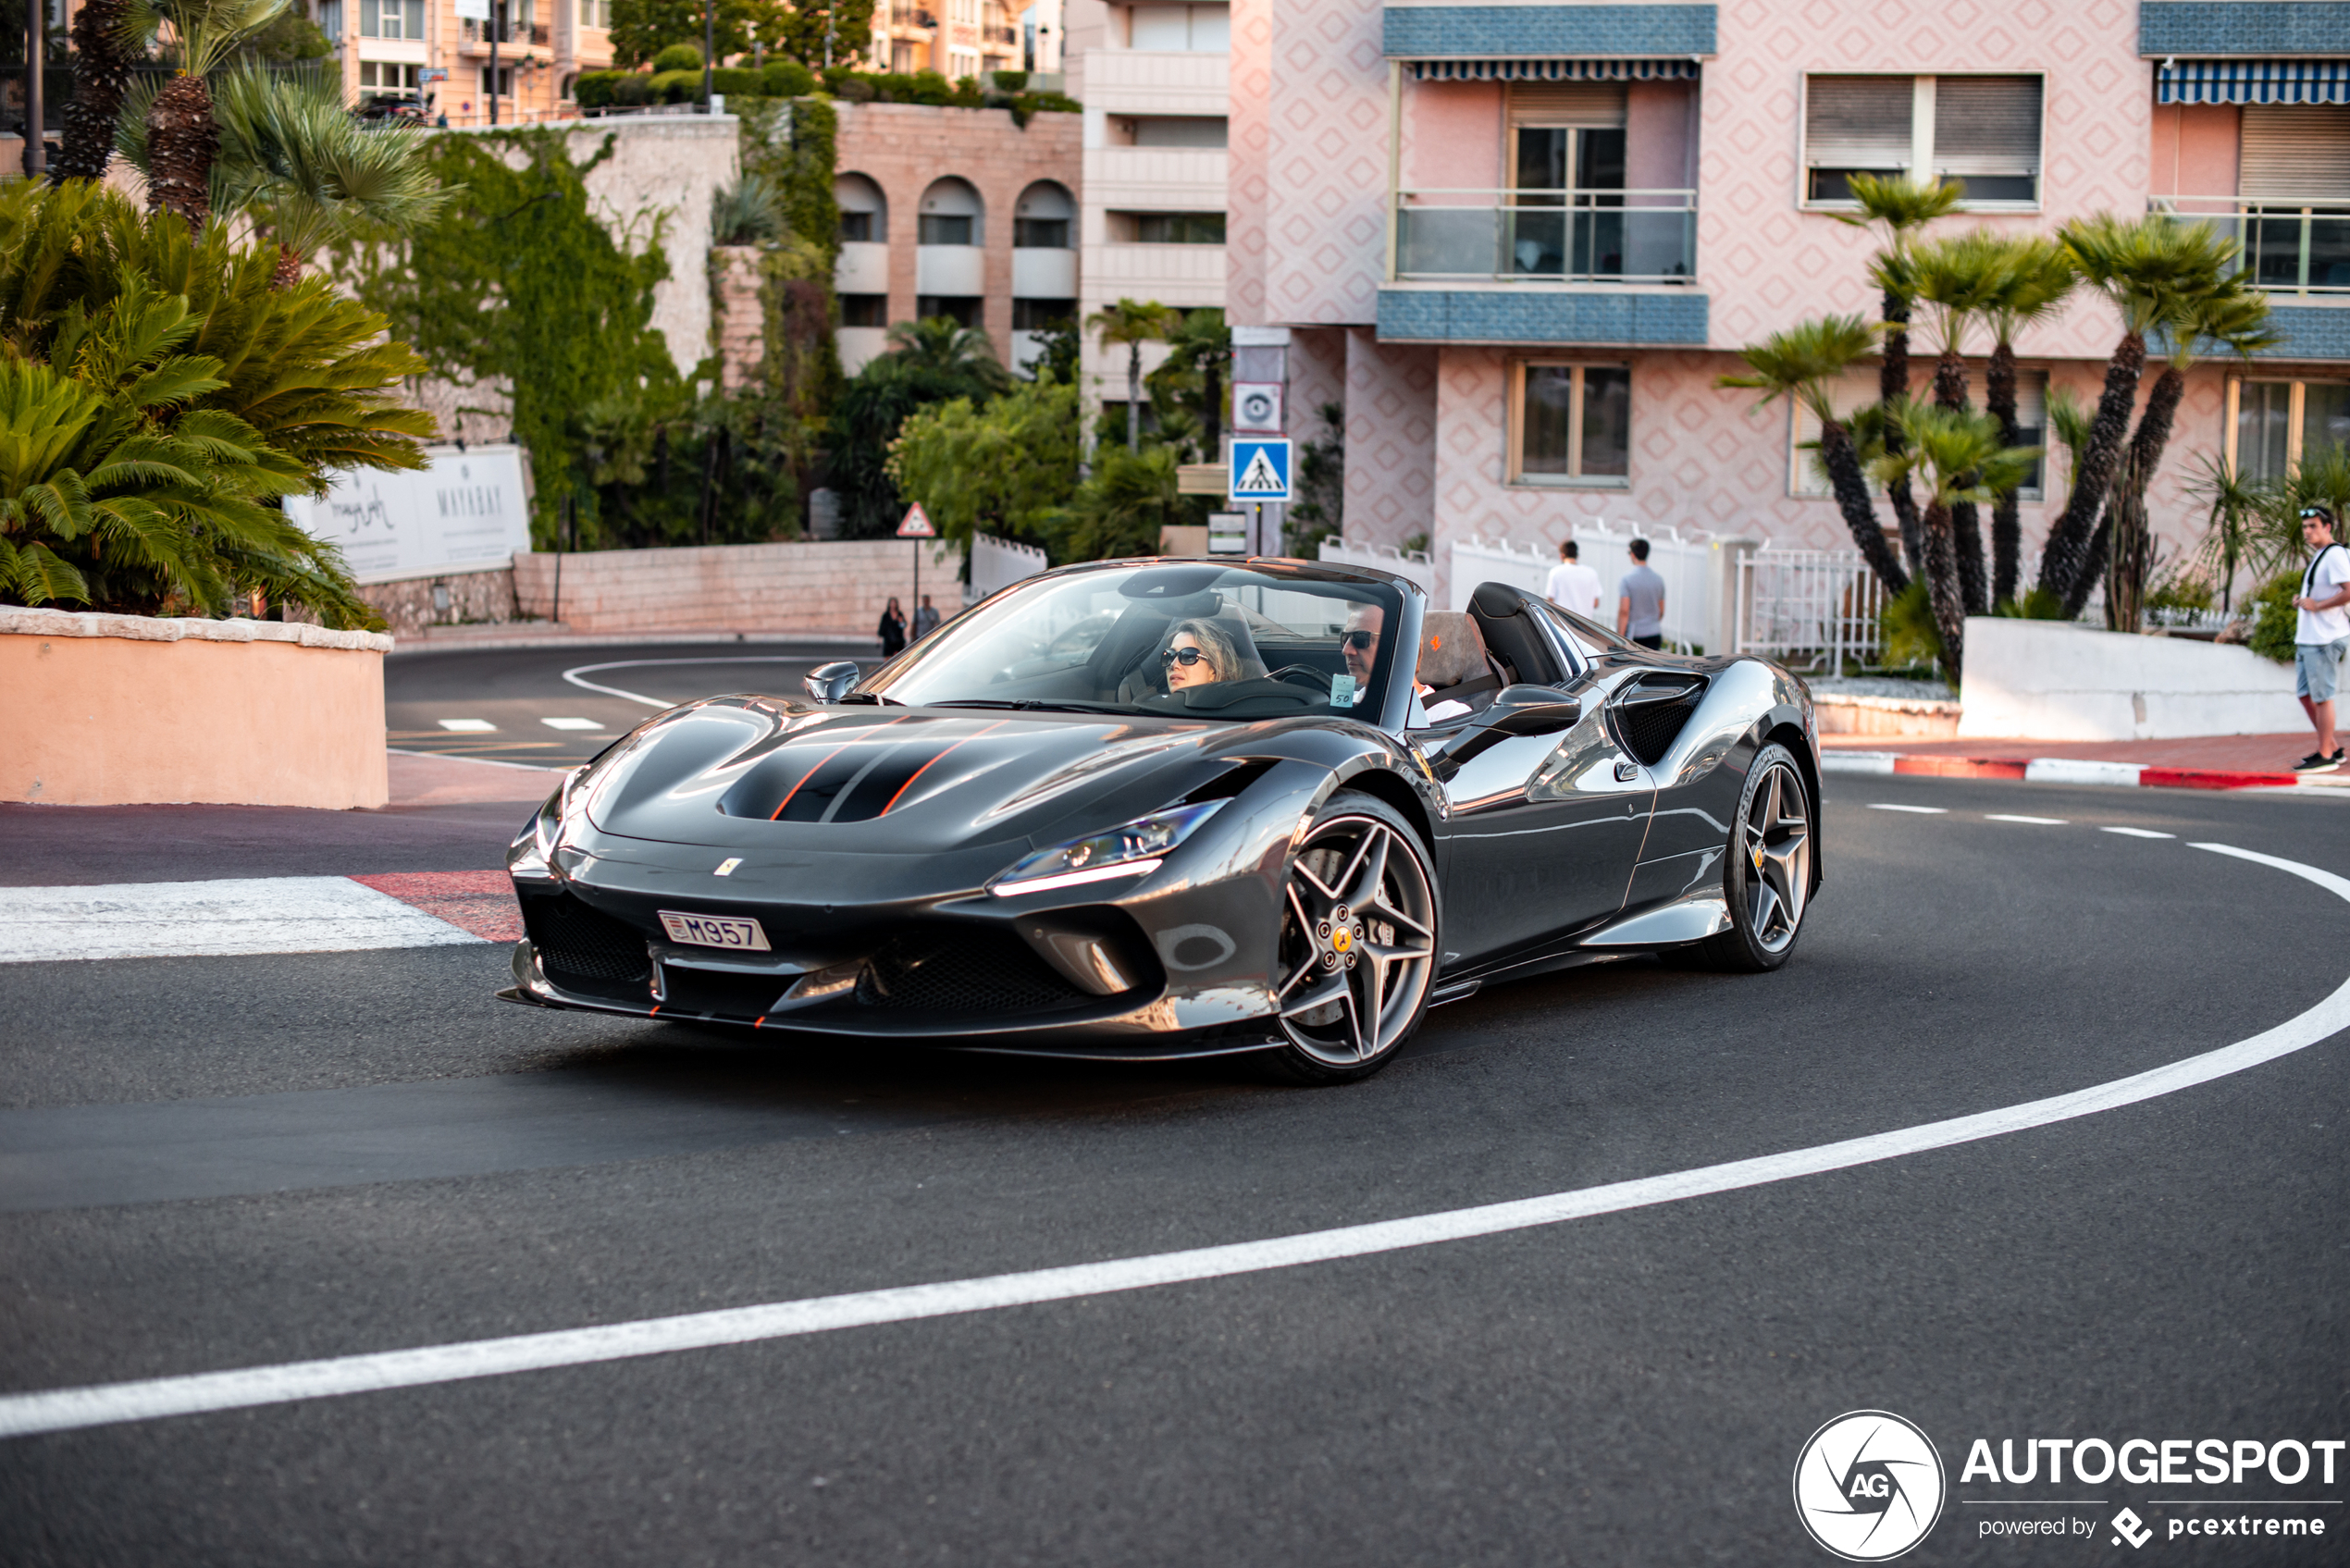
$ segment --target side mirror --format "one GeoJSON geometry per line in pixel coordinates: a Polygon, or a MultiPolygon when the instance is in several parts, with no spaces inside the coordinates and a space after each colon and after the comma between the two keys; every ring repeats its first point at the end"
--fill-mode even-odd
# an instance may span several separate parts
{"type": "Polygon", "coordinates": [[[1574,727],[1582,719],[1581,702],[1547,686],[1518,685],[1504,688],[1482,715],[1448,743],[1430,762],[1439,781],[1448,781],[1471,760],[1507,739],[1561,733],[1574,727]]]}
{"type": "Polygon", "coordinates": [[[839,703],[853,686],[860,674],[859,665],[851,661],[837,661],[819,666],[804,677],[803,685],[809,697],[816,702],[828,705],[839,703]]]}

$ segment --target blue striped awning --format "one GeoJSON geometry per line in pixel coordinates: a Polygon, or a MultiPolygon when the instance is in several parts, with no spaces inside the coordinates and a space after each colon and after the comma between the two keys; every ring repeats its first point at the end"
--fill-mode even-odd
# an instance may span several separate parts
{"type": "Polygon", "coordinates": [[[1505,58],[1423,60],[1410,62],[1414,80],[1580,81],[1695,80],[1701,75],[1700,62],[1686,58],[1617,58],[1545,59],[1505,58]]]}
{"type": "Polygon", "coordinates": [[[2163,105],[2350,105],[2350,59],[2304,59],[2226,60],[2182,60],[2157,66],[2157,103],[2163,105]]]}

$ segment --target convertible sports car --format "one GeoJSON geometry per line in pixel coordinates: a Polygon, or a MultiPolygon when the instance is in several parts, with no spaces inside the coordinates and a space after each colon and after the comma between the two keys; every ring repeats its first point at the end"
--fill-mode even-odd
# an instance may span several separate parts
{"type": "Polygon", "coordinates": [[[1809,691],[1775,664],[1652,653],[1508,586],[1483,584],[1466,612],[1437,611],[1410,580],[1376,571],[1280,560],[1107,562],[1046,573],[999,593],[869,673],[842,661],[809,676],[806,699],[743,694],[692,702],[654,717],[569,778],[514,841],[508,859],[526,925],[506,999],[553,1006],[1020,1052],[1162,1058],[1256,1050],[1292,1080],[1329,1083],[1365,1076],[1390,1061],[1429,1007],[1495,982],[1646,950],[1725,970],[1769,971],[1789,957],[1820,878],[1818,750],[1809,691]]]}

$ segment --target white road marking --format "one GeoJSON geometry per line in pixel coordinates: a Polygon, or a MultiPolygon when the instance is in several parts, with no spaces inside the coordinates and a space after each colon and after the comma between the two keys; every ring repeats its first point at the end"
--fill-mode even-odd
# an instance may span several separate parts
{"type": "Polygon", "coordinates": [[[1985,820],[1998,821],[2033,825],[2068,825],[2067,820],[2012,814],[1986,814],[1985,820]]]}
{"type": "Polygon", "coordinates": [[[1926,806],[1888,803],[1872,803],[1868,809],[1916,814],[1948,814],[1948,809],[1926,806]]]}
{"type": "Polygon", "coordinates": [[[601,722],[583,717],[545,717],[540,720],[543,725],[561,731],[598,731],[606,727],[601,722]]]}
{"type": "MultiPolygon", "coordinates": [[[[0,1438],[448,1382],[980,1312],[1285,1268],[1524,1229],[1801,1178],[2046,1127],[2180,1092],[2278,1059],[2350,1029],[2350,980],[2314,1006],[2244,1041],[2123,1079],[2021,1105],[1807,1149],[1543,1196],[1269,1239],[1102,1262],[405,1350],[0,1397],[0,1438]]],[[[2215,843],[2194,847],[2286,871],[2350,902],[2350,879],[2293,861],[2215,843]]]]}
{"type": "Polygon", "coordinates": [[[437,722],[439,727],[448,731],[461,733],[484,733],[494,732],[498,726],[488,721],[474,719],[443,719],[437,722]]]}
{"type": "Polygon", "coordinates": [[[189,956],[221,956],[359,950],[476,943],[483,939],[347,877],[290,877],[54,887],[0,888],[0,963],[189,956]]]}
{"type": "Polygon", "coordinates": [[[1894,772],[1897,754],[1889,752],[1848,751],[1827,748],[1821,751],[1821,765],[1823,772],[1889,775],[1894,772]]]}
{"type": "Polygon", "coordinates": [[[636,660],[591,664],[564,671],[563,681],[586,689],[664,710],[677,705],[675,701],[643,695],[583,679],[586,674],[611,670],[632,668],[716,664],[778,663],[821,663],[824,661],[774,656],[742,656],[730,658],[708,658],[664,660],[636,660]]]}
{"type": "Polygon", "coordinates": [[[2127,826],[2104,826],[2099,830],[2106,833],[2143,839],[2171,839],[2176,836],[2170,833],[2127,826]]]}

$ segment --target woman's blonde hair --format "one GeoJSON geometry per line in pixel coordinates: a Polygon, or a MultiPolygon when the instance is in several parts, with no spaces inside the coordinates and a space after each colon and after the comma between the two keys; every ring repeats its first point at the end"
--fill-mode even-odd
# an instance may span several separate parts
{"type": "Polygon", "coordinates": [[[1190,636],[1201,649],[1206,660],[1212,667],[1216,682],[1229,682],[1243,678],[1240,655],[1229,634],[1210,620],[1189,619],[1177,623],[1169,636],[1169,647],[1172,648],[1177,637],[1190,636]]]}

